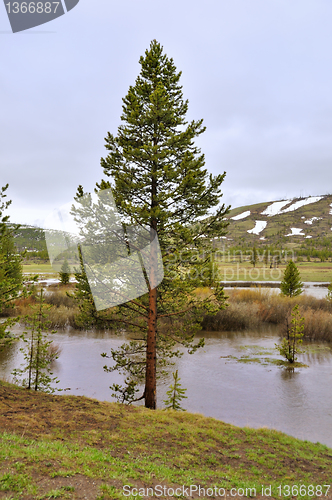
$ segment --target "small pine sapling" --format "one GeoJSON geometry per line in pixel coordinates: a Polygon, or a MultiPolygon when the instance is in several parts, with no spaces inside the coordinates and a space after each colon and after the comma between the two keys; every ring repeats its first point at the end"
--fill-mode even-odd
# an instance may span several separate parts
{"type": "Polygon", "coordinates": [[[59,356],[55,355],[50,357],[49,349],[53,341],[48,339],[48,333],[43,331],[47,326],[43,294],[42,288],[38,298],[38,305],[33,314],[26,317],[25,320],[28,325],[28,331],[23,332],[20,338],[27,345],[20,349],[24,357],[24,362],[21,367],[13,370],[12,374],[14,378],[14,382],[30,389],[52,393],[56,391],[50,384],[60,382],[56,377],[52,377],[53,374],[50,368],[51,362],[59,356]],[[20,378],[26,374],[26,378],[20,378]]]}
{"type": "Polygon", "coordinates": [[[172,409],[174,410],[187,411],[181,407],[180,403],[182,399],[186,398],[188,397],[184,395],[187,389],[181,388],[180,379],[178,376],[178,371],[176,370],[173,374],[174,384],[170,386],[170,389],[166,392],[168,399],[163,401],[165,405],[165,409],[172,409]]]}
{"type": "Polygon", "coordinates": [[[299,347],[302,342],[303,337],[304,323],[304,317],[301,317],[299,310],[299,306],[295,305],[292,311],[292,316],[291,325],[289,327],[288,318],[286,322],[287,326],[286,334],[287,336],[283,339],[281,344],[274,344],[279,351],[280,355],[284,356],[289,363],[294,363],[297,359],[296,355],[302,352],[299,347]]]}
{"type": "Polygon", "coordinates": [[[327,297],[326,297],[330,304],[332,304],[332,282],[331,282],[328,287],[327,297]]]}
{"type": "Polygon", "coordinates": [[[70,268],[67,259],[65,259],[63,263],[60,271],[59,274],[61,284],[64,285],[68,284],[70,279],[70,268]]]}
{"type": "Polygon", "coordinates": [[[300,295],[303,291],[303,284],[301,280],[300,274],[294,262],[290,260],[284,272],[283,280],[280,285],[281,293],[283,295],[291,297],[300,295]]]}

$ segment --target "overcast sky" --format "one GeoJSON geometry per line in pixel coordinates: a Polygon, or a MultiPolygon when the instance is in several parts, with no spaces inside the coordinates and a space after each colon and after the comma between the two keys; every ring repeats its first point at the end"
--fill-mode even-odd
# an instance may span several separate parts
{"type": "Polygon", "coordinates": [[[0,105],[0,185],[10,184],[8,195],[13,201],[10,211],[12,222],[38,223],[47,212],[73,199],[79,183],[89,192],[103,176],[99,158],[107,156],[103,141],[108,131],[116,134],[120,119],[122,99],[140,71],[139,58],[156,38],[181,72],[184,97],[189,99],[189,119],[203,118],[207,129],[198,143],[206,157],[206,168],[213,173],[227,172],[223,187],[224,201],[234,207],[252,203],[301,196],[332,193],[332,2],[328,0],[183,0],[81,0],[74,9],[51,23],[12,35],[4,4],[0,3],[0,48],[1,52],[0,105]]]}

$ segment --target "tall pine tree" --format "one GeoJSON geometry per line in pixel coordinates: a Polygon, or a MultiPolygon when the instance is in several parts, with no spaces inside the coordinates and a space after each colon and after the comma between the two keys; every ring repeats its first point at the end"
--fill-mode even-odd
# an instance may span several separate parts
{"type": "MultiPolygon", "coordinates": [[[[151,230],[151,242],[157,232],[164,263],[164,281],[155,288],[149,288],[148,294],[115,308],[109,312],[109,320],[115,324],[121,323],[139,333],[138,338],[111,353],[115,365],[107,370],[121,369],[129,376],[128,381],[145,379],[145,389],[143,395],[146,407],[156,409],[156,394],[157,366],[164,367],[166,360],[182,353],[173,349],[178,342],[194,352],[203,342],[194,345],[194,335],[203,314],[222,308],[225,300],[222,287],[217,284],[217,269],[212,257],[211,241],[214,236],[223,236],[227,223],[223,219],[229,208],[219,204],[222,194],[220,188],[226,173],[211,176],[204,167],[205,161],[204,156],[193,141],[205,131],[202,120],[187,122],[188,101],[184,100],[180,83],[181,72],[177,71],[172,59],[167,57],[159,43],[154,39],[140,60],[141,70],[134,86],[130,86],[128,93],[123,100],[123,111],[117,135],[108,134],[105,140],[109,155],[100,161],[104,172],[110,179],[97,184],[98,190],[112,188],[117,208],[124,223],[142,226],[151,230]],[[194,290],[203,285],[213,287],[213,291],[203,300],[197,297],[194,290]]],[[[81,185],[78,191],[78,199],[83,193],[81,185]]]]}

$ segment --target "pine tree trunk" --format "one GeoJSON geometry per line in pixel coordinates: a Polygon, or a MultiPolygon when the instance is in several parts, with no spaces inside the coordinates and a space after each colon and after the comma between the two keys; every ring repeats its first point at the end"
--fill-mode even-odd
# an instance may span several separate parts
{"type": "Polygon", "coordinates": [[[39,380],[40,360],[40,348],[41,334],[41,330],[38,330],[37,344],[36,359],[35,379],[34,384],[34,390],[37,391],[38,389],[39,380]]]}
{"type": "Polygon", "coordinates": [[[145,408],[156,409],[156,345],[157,323],[157,288],[154,288],[149,291],[149,306],[148,329],[147,341],[146,356],[146,371],[145,394],[145,408]]]}
{"type": "MultiPolygon", "coordinates": [[[[156,349],[157,327],[157,289],[156,285],[157,257],[153,242],[157,229],[157,220],[153,214],[150,221],[150,259],[149,280],[150,284],[149,295],[148,333],[147,336],[146,359],[146,371],[145,396],[145,407],[151,409],[156,409],[156,349]]],[[[157,186],[154,174],[152,176],[151,191],[151,210],[153,211],[157,204],[156,200],[157,192],[157,186]]],[[[154,162],[153,167],[153,173],[157,172],[157,166],[154,162]]],[[[154,137],[154,145],[158,144],[157,141],[154,137]]]]}
{"type": "Polygon", "coordinates": [[[32,331],[31,336],[31,340],[30,351],[29,362],[28,381],[28,387],[29,391],[31,389],[32,373],[33,358],[34,352],[34,325],[32,331]]]}

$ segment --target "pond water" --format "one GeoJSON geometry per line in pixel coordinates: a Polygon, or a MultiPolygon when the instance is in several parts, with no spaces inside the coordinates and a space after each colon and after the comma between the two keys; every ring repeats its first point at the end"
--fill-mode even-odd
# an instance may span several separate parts
{"type": "MultiPolygon", "coordinates": [[[[262,287],[275,293],[280,293],[280,288],[276,285],[281,283],[280,281],[276,281],[269,286],[269,283],[265,281],[257,281],[249,283],[246,281],[230,281],[221,283],[225,286],[225,290],[230,289],[244,289],[262,287]],[[248,285],[252,285],[249,287],[248,285]]],[[[325,298],[328,292],[328,286],[331,282],[303,282],[303,293],[307,295],[311,295],[318,299],[325,298]]],[[[60,283],[60,280],[57,278],[52,277],[48,278],[39,279],[38,283],[46,287],[60,283]]],[[[70,277],[71,284],[76,282],[74,277],[70,277]]],[[[48,274],[53,276],[54,273],[44,273],[44,276],[48,274]]]]}
{"type": "MultiPolygon", "coordinates": [[[[321,299],[326,297],[328,293],[328,288],[329,282],[303,282],[303,293],[306,295],[310,295],[316,298],[321,299]]],[[[223,283],[225,288],[225,292],[230,289],[247,289],[249,288],[254,289],[261,286],[263,290],[268,290],[274,293],[280,293],[280,289],[277,285],[272,286],[268,286],[268,283],[262,281],[260,282],[253,282],[252,286],[248,287],[248,282],[236,281],[238,282],[233,282],[223,283]],[[240,286],[245,282],[246,286],[240,286]]],[[[280,283],[279,281],[274,283],[280,283]]]]}
{"type": "MultiPolygon", "coordinates": [[[[206,346],[193,355],[184,354],[172,371],[178,368],[182,387],[187,389],[186,394],[188,398],[183,400],[182,406],[189,411],[204,414],[239,426],[264,427],[277,429],[299,438],[322,443],[332,447],[332,346],[312,344],[308,346],[306,354],[299,355],[299,361],[308,364],[308,368],[296,368],[292,370],[269,363],[239,363],[235,357],[247,356],[257,358],[279,358],[277,353],[274,349],[274,344],[280,340],[276,329],[268,328],[258,332],[204,332],[200,335],[206,338],[206,346]]],[[[54,374],[60,379],[60,387],[67,390],[59,394],[84,395],[98,399],[112,401],[110,385],[114,383],[122,383],[123,377],[117,373],[104,373],[103,368],[107,361],[99,355],[103,352],[110,352],[110,348],[118,346],[126,340],[126,335],[117,336],[109,332],[95,332],[70,331],[53,334],[53,342],[63,348],[59,358],[53,365],[54,374]]],[[[20,363],[22,356],[18,342],[0,353],[0,377],[9,380],[12,369],[20,363]]],[[[158,382],[158,406],[163,407],[162,401],[171,382],[171,374],[158,382]]]]}

